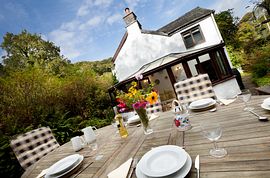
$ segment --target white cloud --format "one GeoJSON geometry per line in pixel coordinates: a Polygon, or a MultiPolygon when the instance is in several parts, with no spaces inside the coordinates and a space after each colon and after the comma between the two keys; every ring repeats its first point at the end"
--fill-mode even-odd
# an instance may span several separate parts
{"type": "Polygon", "coordinates": [[[250,10],[246,9],[247,6],[251,4],[250,3],[249,1],[237,0],[231,0],[229,4],[227,0],[218,0],[217,2],[210,6],[210,8],[215,10],[218,14],[218,12],[230,9],[234,9],[233,12],[234,12],[234,16],[240,17],[240,18],[246,13],[250,10]]]}
{"type": "Polygon", "coordinates": [[[187,4],[192,0],[173,0],[175,1],[171,1],[171,5],[172,4],[168,10],[165,10],[164,14],[169,17],[174,17],[172,18],[179,17],[179,11],[187,5],[185,4],[187,4]]]}
{"type": "Polygon", "coordinates": [[[94,5],[98,6],[107,7],[114,1],[112,0],[95,0],[94,5]]]}
{"type": "Polygon", "coordinates": [[[122,18],[122,15],[118,13],[116,14],[115,14],[107,18],[107,23],[111,25],[116,22],[121,22],[122,18]]]}
{"type": "Polygon", "coordinates": [[[46,41],[48,40],[47,36],[43,34],[40,34],[42,39],[46,41]]]}
{"type": "Polygon", "coordinates": [[[79,44],[80,39],[79,39],[77,34],[76,37],[74,32],[70,32],[63,30],[58,29],[53,31],[48,35],[53,39],[51,40],[55,42],[57,46],[59,45],[61,49],[61,53],[68,57],[69,58],[75,58],[79,56],[80,56],[80,51],[76,48],[77,44],[79,44]]]}
{"type": "Polygon", "coordinates": [[[99,25],[102,21],[102,17],[100,16],[95,16],[95,17],[89,20],[85,23],[84,23],[79,26],[79,30],[85,30],[99,25]]]}
{"type": "Polygon", "coordinates": [[[79,27],[77,26],[81,24],[80,23],[78,20],[73,20],[69,22],[67,22],[62,24],[60,28],[62,29],[72,31],[77,29],[75,28],[79,27]]]}
{"type": "Polygon", "coordinates": [[[134,10],[138,4],[139,4],[140,0],[124,0],[128,7],[132,10],[134,10]]]}
{"type": "Polygon", "coordinates": [[[84,16],[88,15],[90,13],[91,7],[95,7],[94,6],[98,8],[106,8],[110,6],[113,1],[114,0],[85,0],[83,4],[80,7],[77,12],[77,16],[81,17],[84,16]]]}
{"type": "Polygon", "coordinates": [[[89,6],[86,4],[83,5],[79,8],[77,12],[77,16],[84,16],[88,14],[90,10],[89,11],[89,6]]]}

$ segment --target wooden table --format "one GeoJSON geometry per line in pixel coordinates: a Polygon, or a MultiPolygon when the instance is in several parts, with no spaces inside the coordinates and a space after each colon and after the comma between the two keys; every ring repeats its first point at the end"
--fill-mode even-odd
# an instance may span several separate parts
{"type": "MultiPolygon", "coordinates": [[[[256,177],[260,178],[265,177],[270,177],[270,122],[259,122],[256,117],[250,113],[243,110],[243,103],[237,99],[235,102],[227,106],[217,106],[217,112],[212,112],[206,111],[193,113],[190,119],[192,123],[192,129],[185,132],[176,131],[173,125],[173,113],[169,112],[161,113],[160,117],[151,121],[152,126],[154,129],[154,133],[146,136],[143,133],[141,128],[136,127],[128,127],[129,135],[127,139],[121,139],[114,127],[109,126],[99,129],[98,141],[100,146],[100,153],[105,156],[100,160],[96,162],[93,157],[85,158],[84,163],[81,169],[85,169],[78,175],[75,174],[72,176],[90,178],[88,177],[100,178],[107,177],[107,174],[132,157],[140,158],[153,147],[169,144],[184,146],[186,150],[190,155],[193,162],[191,171],[187,177],[196,177],[196,171],[194,167],[194,159],[198,153],[200,156],[201,178],[240,177],[256,177]],[[219,147],[224,147],[228,152],[227,156],[223,158],[214,158],[209,155],[209,149],[213,147],[213,144],[201,135],[199,123],[216,122],[221,124],[223,128],[223,134],[218,143],[219,147]],[[88,166],[91,161],[95,161],[90,166],[88,166]]],[[[43,158],[23,174],[23,177],[35,177],[44,169],[48,168],[54,163],[64,157],[75,153],[72,149],[71,143],[69,142],[58,149],[52,152],[43,158]]],[[[253,96],[250,104],[254,107],[256,112],[270,118],[270,112],[261,108],[260,105],[267,96],[253,96]]],[[[87,147],[77,153],[85,155],[92,154],[87,147]]],[[[133,177],[136,177],[134,172],[133,177]]]]}

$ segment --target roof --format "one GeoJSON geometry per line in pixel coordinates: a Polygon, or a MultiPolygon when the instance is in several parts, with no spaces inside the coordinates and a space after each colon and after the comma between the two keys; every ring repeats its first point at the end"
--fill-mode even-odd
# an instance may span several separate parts
{"type": "MultiPolygon", "coordinates": [[[[184,27],[185,27],[190,24],[207,16],[214,12],[213,10],[206,9],[198,7],[196,7],[182,16],[170,23],[157,30],[149,30],[141,29],[141,32],[145,34],[149,34],[167,36],[173,34],[184,27]]],[[[127,31],[122,38],[122,39],[112,59],[112,61],[113,63],[116,59],[128,36],[127,31]]]]}
{"type": "Polygon", "coordinates": [[[119,53],[125,42],[127,38],[128,34],[129,33],[125,32],[124,36],[123,36],[117,49],[112,59],[112,62],[114,62],[119,53]]]}
{"type": "Polygon", "coordinates": [[[171,66],[176,64],[185,59],[193,57],[208,52],[213,49],[220,48],[218,47],[222,47],[225,45],[222,41],[220,44],[208,46],[203,48],[196,49],[178,53],[172,53],[164,56],[144,65],[137,71],[133,74],[128,77],[122,81],[113,86],[114,87],[115,87],[124,83],[127,83],[133,80],[135,80],[135,76],[139,74],[148,75],[149,75],[168,66],[171,66]]]}
{"type": "Polygon", "coordinates": [[[196,7],[182,16],[170,23],[157,30],[158,31],[163,32],[169,34],[170,34],[186,26],[191,23],[196,21],[204,17],[209,15],[215,11],[207,9],[196,7]]]}

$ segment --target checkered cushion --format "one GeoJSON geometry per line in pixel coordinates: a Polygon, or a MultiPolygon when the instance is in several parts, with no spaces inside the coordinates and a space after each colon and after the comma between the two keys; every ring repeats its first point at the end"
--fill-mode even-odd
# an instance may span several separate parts
{"type": "Polygon", "coordinates": [[[11,147],[13,150],[18,160],[23,168],[26,169],[37,161],[48,153],[60,146],[54,137],[50,128],[48,127],[41,127],[41,128],[28,132],[19,136],[14,140],[11,140],[11,147]]]}
{"type": "Polygon", "coordinates": [[[201,74],[197,76],[187,79],[184,80],[174,84],[175,89],[177,96],[178,99],[181,104],[189,103],[191,102],[199,99],[210,98],[216,99],[216,97],[212,87],[212,84],[209,78],[208,74],[201,74]]]}
{"type": "Polygon", "coordinates": [[[146,109],[147,115],[148,115],[159,112],[163,112],[162,109],[161,100],[160,102],[160,97],[158,97],[158,101],[156,103],[151,105],[152,104],[147,104],[146,109]]]}

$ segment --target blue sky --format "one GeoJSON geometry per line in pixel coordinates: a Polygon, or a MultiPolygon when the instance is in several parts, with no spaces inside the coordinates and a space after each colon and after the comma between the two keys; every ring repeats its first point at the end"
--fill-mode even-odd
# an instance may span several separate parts
{"type": "MultiPolygon", "coordinates": [[[[139,21],[142,25],[142,29],[155,30],[163,26],[182,15],[188,11],[198,6],[205,8],[213,9],[217,12],[231,8],[234,8],[234,14],[239,17],[243,16],[250,8],[246,9],[245,7],[252,4],[247,0],[165,0],[0,0],[0,43],[2,43],[4,35],[8,32],[18,34],[24,29],[32,33],[36,33],[41,35],[43,39],[51,41],[60,47],[62,54],[73,62],[83,61],[100,60],[113,56],[116,49],[125,31],[125,25],[122,18],[124,15],[124,8],[128,7],[136,14],[139,21]]],[[[5,53],[0,49],[1,56],[5,53]]]]}

